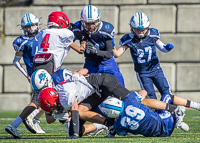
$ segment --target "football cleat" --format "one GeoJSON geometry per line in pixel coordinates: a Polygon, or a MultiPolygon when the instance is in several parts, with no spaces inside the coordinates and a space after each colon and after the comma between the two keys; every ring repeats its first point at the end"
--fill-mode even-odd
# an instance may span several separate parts
{"type": "Polygon", "coordinates": [[[177,106],[177,107],[174,112],[175,112],[176,121],[175,122],[175,127],[177,128],[181,127],[183,120],[183,119],[185,115],[185,109],[187,109],[183,106],[177,106]]]}
{"type": "Polygon", "coordinates": [[[107,127],[104,125],[102,125],[101,128],[97,129],[96,130],[92,132],[87,134],[87,136],[95,136],[100,133],[104,131],[104,129],[107,133],[108,131],[108,127],[107,127]]]}
{"type": "Polygon", "coordinates": [[[14,138],[19,139],[23,137],[21,136],[20,136],[15,125],[12,123],[6,126],[8,127],[5,128],[6,132],[7,132],[13,136],[14,138]]]}
{"type": "Polygon", "coordinates": [[[33,121],[33,125],[36,132],[37,133],[45,133],[41,128],[39,124],[41,122],[38,120],[34,119],[33,121]]]}
{"type": "Polygon", "coordinates": [[[37,133],[34,127],[33,120],[33,118],[31,114],[23,121],[23,122],[28,130],[32,133],[35,134],[37,133]]]}
{"type": "Polygon", "coordinates": [[[106,138],[114,138],[116,134],[116,133],[114,129],[114,125],[112,126],[110,126],[109,129],[107,136],[104,137],[106,138]]]}

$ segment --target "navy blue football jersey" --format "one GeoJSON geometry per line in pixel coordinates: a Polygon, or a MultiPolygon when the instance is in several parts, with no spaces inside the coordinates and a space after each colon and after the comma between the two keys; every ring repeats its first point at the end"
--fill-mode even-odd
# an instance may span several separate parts
{"type": "MultiPolygon", "coordinates": [[[[120,135],[126,135],[128,132],[136,135],[139,134],[141,134],[147,137],[167,136],[170,136],[173,130],[173,120],[169,123],[172,124],[168,130],[168,127],[158,114],[159,113],[154,112],[149,108],[141,103],[141,95],[136,92],[131,92],[133,93],[128,94],[125,99],[124,102],[124,109],[122,113],[119,117],[115,122],[114,124],[114,128],[117,134],[120,135]]],[[[170,112],[169,114],[168,112],[169,116],[171,116],[170,112]]]]}
{"type": "Polygon", "coordinates": [[[135,71],[139,73],[149,73],[155,70],[160,66],[156,51],[156,42],[159,38],[160,40],[160,35],[157,29],[151,28],[150,28],[148,32],[147,38],[139,40],[135,38],[134,37],[131,33],[124,35],[120,40],[120,45],[124,45],[129,47],[130,49],[131,54],[135,67],[135,71]]]}
{"type": "Polygon", "coordinates": [[[23,59],[26,66],[26,69],[30,77],[32,73],[32,71],[33,59],[35,54],[38,49],[38,42],[36,38],[34,37],[28,37],[23,35],[19,37],[18,37],[14,40],[13,45],[14,49],[16,52],[23,51],[23,59]]]}
{"type": "MultiPolygon", "coordinates": [[[[112,40],[113,44],[114,44],[113,40],[115,35],[115,30],[114,26],[110,23],[103,21],[101,21],[100,28],[99,28],[100,30],[95,34],[89,34],[87,38],[87,41],[90,41],[94,46],[97,50],[106,51],[105,47],[107,46],[105,44],[107,40],[112,40]]],[[[104,61],[108,59],[103,56],[104,55],[99,56],[94,54],[90,54],[90,51],[88,50],[86,50],[84,54],[87,60],[88,58],[91,61],[104,61]]],[[[79,37],[78,36],[79,32],[83,30],[83,28],[81,24],[81,21],[79,21],[74,24],[74,26],[73,31],[75,36],[75,40],[81,40],[77,38],[79,37]]],[[[112,53],[112,48],[111,51],[112,53]]]]}

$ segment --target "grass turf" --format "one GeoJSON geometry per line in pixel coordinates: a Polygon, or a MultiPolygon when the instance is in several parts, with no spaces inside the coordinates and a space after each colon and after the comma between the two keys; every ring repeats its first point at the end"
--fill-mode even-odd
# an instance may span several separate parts
{"type": "Polygon", "coordinates": [[[114,138],[104,138],[107,132],[103,132],[94,137],[85,136],[81,138],[74,140],[64,140],[63,138],[69,135],[65,132],[65,127],[63,123],[63,125],[57,121],[55,123],[51,124],[47,124],[44,115],[40,120],[40,125],[42,128],[46,133],[44,134],[33,134],[29,132],[26,128],[23,123],[17,128],[19,133],[23,136],[23,139],[15,139],[9,134],[5,131],[5,127],[9,124],[19,115],[21,111],[0,111],[0,142],[5,143],[46,143],[44,142],[52,143],[56,142],[57,143],[67,142],[74,143],[72,142],[87,143],[91,143],[89,142],[96,143],[123,143],[121,142],[127,143],[131,143],[135,142],[140,143],[155,143],[159,142],[176,143],[189,143],[196,142],[194,143],[200,142],[200,111],[189,109],[186,110],[186,115],[184,119],[184,123],[185,121],[190,127],[189,131],[187,132],[182,131],[179,129],[175,129],[171,137],[144,137],[140,135],[117,136],[114,138]]]}

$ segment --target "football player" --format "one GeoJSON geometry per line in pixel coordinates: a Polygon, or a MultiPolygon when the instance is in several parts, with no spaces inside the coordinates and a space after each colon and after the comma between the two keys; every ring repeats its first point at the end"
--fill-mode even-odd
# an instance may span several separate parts
{"type": "Polygon", "coordinates": [[[74,35],[72,31],[67,28],[71,28],[70,26],[70,22],[66,14],[62,12],[58,11],[56,11],[51,13],[48,17],[48,24],[47,22],[48,29],[44,29],[39,32],[37,36],[38,42],[38,50],[34,58],[34,60],[33,71],[34,71],[41,68],[47,70],[50,74],[54,72],[59,69],[62,64],[64,59],[71,48],[78,52],[78,53],[83,54],[85,50],[83,47],[80,47],[76,45],[73,41],[74,41],[74,35]]]}
{"type": "Polygon", "coordinates": [[[163,72],[158,59],[156,51],[156,47],[161,51],[166,53],[172,50],[175,47],[171,44],[169,44],[165,45],[160,39],[160,34],[157,29],[153,28],[149,28],[150,24],[150,20],[149,20],[148,16],[141,12],[138,12],[134,14],[130,20],[130,28],[131,32],[127,34],[126,34],[120,39],[120,43],[121,47],[120,46],[117,50],[115,49],[113,50],[116,58],[120,56],[128,49],[130,49],[131,54],[134,64],[134,68],[136,72],[136,75],[142,89],[145,89],[148,93],[149,98],[157,99],[154,89],[153,84],[156,86],[161,95],[166,94],[171,94],[169,84],[163,72]]]}
{"type": "MultiPolygon", "coordinates": [[[[74,37],[73,32],[66,28],[70,25],[68,17],[62,12],[57,11],[51,13],[48,18],[48,22],[47,24],[49,29],[45,29],[40,31],[37,36],[38,42],[38,51],[34,57],[33,60],[33,65],[32,70],[33,72],[38,69],[46,69],[50,74],[58,69],[61,65],[63,61],[71,47],[75,50],[80,53],[84,53],[84,49],[82,46],[82,48],[73,43],[74,37]]],[[[4,129],[9,133],[15,138],[22,138],[17,131],[17,127],[21,124],[21,122],[27,118],[32,111],[39,108],[37,100],[36,101],[38,94],[36,87],[33,92],[31,103],[28,104],[24,109],[17,119],[10,124],[4,129]]],[[[45,84],[46,85],[52,87],[52,83],[50,81],[45,84]]],[[[48,77],[44,77],[42,76],[46,74],[41,74],[40,78],[43,80],[48,77]]],[[[27,18],[27,20],[31,20],[29,19],[27,18]]]]}
{"type": "MultiPolygon", "coordinates": [[[[107,99],[101,104],[103,112],[108,116],[112,118],[116,118],[114,125],[110,128],[109,133],[110,131],[113,135],[117,134],[121,136],[124,136],[131,133],[136,135],[140,134],[146,137],[167,137],[171,135],[175,127],[179,126],[182,130],[187,131],[189,130],[189,126],[186,123],[182,122],[184,116],[185,108],[184,106],[178,106],[176,110],[175,109],[175,114],[180,116],[174,116],[174,114],[164,110],[157,110],[154,112],[149,108],[147,106],[143,105],[141,99],[142,99],[142,95],[137,92],[132,92],[126,96],[125,100],[123,101],[113,97],[111,97],[107,99]]],[[[165,97],[160,100],[171,105],[172,101],[172,100],[166,96],[162,96],[165,97]]]]}
{"type": "MultiPolygon", "coordinates": [[[[36,38],[36,36],[39,30],[40,26],[39,20],[37,16],[31,13],[28,13],[24,15],[21,20],[21,27],[24,32],[24,35],[18,37],[14,40],[13,45],[15,51],[16,51],[13,63],[18,70],[27,78],[28,82],[30,82],[30,78],[32,73],[33,59],[34,56],[36,51],[38,50],[38,42],[36,38]],[[26,66],[26,70],[23,68],[20,62],[20,61],[23,56],[23,60],[26,66]]],[[[23,122],[26,125],[27,129],[33,133],[46,133],[40,128],[38,119],[39,119],[43,113],[43,111],[38,111],[42,109],[40,108],[39,110],[37,109],[28,116],[23,122]]],[[[21,121],[21,117],[20,116],[15,120],[17,120],[21,121]]]]}
{"type": "Polygon", "coordinates": [[[92,5],[88,5],[83,8],[81,12],[80,18],[81,20],[76,22],[73,27],[73,31],[75,36],[75,40],[79,40],[81,44],[81,46],[86,48],[85,52],[84,53],[85,57],[85,61],[84,68],[87,68],[89,71],[89,73],[108,73],[113,75],[118,79],[120,83],[124,86],[124,80],[122,75],[119,70],[119,68],[113,56],[113,48],[115,45],[114,43],[115,29],[111,23],[104,21],[103,21],[99,18],[101,18],[100,12],[97,7],[96,7],[92,5]]]}

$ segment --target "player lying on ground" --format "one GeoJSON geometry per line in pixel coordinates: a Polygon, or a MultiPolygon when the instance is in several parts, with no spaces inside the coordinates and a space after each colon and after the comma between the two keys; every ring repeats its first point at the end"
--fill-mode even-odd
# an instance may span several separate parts
{"type": "MultiPolygon", "coordinates": [[[[113,123],[113,121],[108,119],[97,113],[90,111],[91,109],[96,107],[104,101],[108,96],[113,95],[118,98],[124,100],[126,96],[131,92],[129,91],[120,84],[115,77],[109,74],[90,74],[85,76],[79,76],[79,74],[70,75],[68,74],[58,73],[55,79],[65,79],[64,75],[65,76],[72,76],[71,80],[75,77],[76,81],[70,80],[66,80],[55,87],[57,89],[51,88],[47,88],[43,89],[40,93],[40,97],[39,104],[44,110],[48,112],[60,106],[72,112],[72,122],[75,122],[76,126],[75,126],[71,129],[75,132],[68,138],[77,138],[79,133],[79,127],[76,125],[79,125],[78,114],[82,120],[103,124],[110,127],[113,123]],[[52,99],[52,105],[42,101],[48,101],[52,99]],[[103,91],[100,94],[99,91],[103,91]],[[52,95],[55,98],[51,98],[52,95]]],[[[173,113],[176,108],[176,106],[152,99],[143,99],[142,104],[154,109],[167,110],[173,113]]],[[[191,106],[196,109],[199,109],[199,104],[195,102],[192,102],[186,99],[184,99],[177,101],[180,97],[169,95],[169,97],[173,103],[186,106],[188,103],[193,104],[195,103],[196,107],[191,106]]],[[[177,120],[180,119],[177,123],[176,127],[181,126],[182,118],[177,118],[177,120]]]]}
{"type": "MultiPolygon", "coordinates": [[[[114,118],[116,118],[113,126],[109,128],[111,129],[109,131],[113,136],[116,134],[125,136],[127,133],[131,133],[136,135],[140,134],[146,137],[167,137],[171,135],[174,129],[178,123],[177,121],[177,117],[176,117],[171,113],[167,111],[163,110],[157,110],[154,112],[149,108],[141,103],[142,95],[136,92],[132,92],[126,96],[125,100],[123,101],[113,97],[111,97],[105,100],[102,104],[102,109],[105,114],[109,117],[114,118]]],[[[185,106],[178,106],[176,110],[175,111],[176,114],[179,114],[179,118],[183,119],[185,110],[185,106]]],[[[161,100],[169,104],[172,102],[170,97],[166,94],[166,96],[163,96],[161,100]]],[[[184,122],[180,122],[180,127],[186,131],[190,130],[189,129],[189,126],[185,123],[184,122]]]]}

